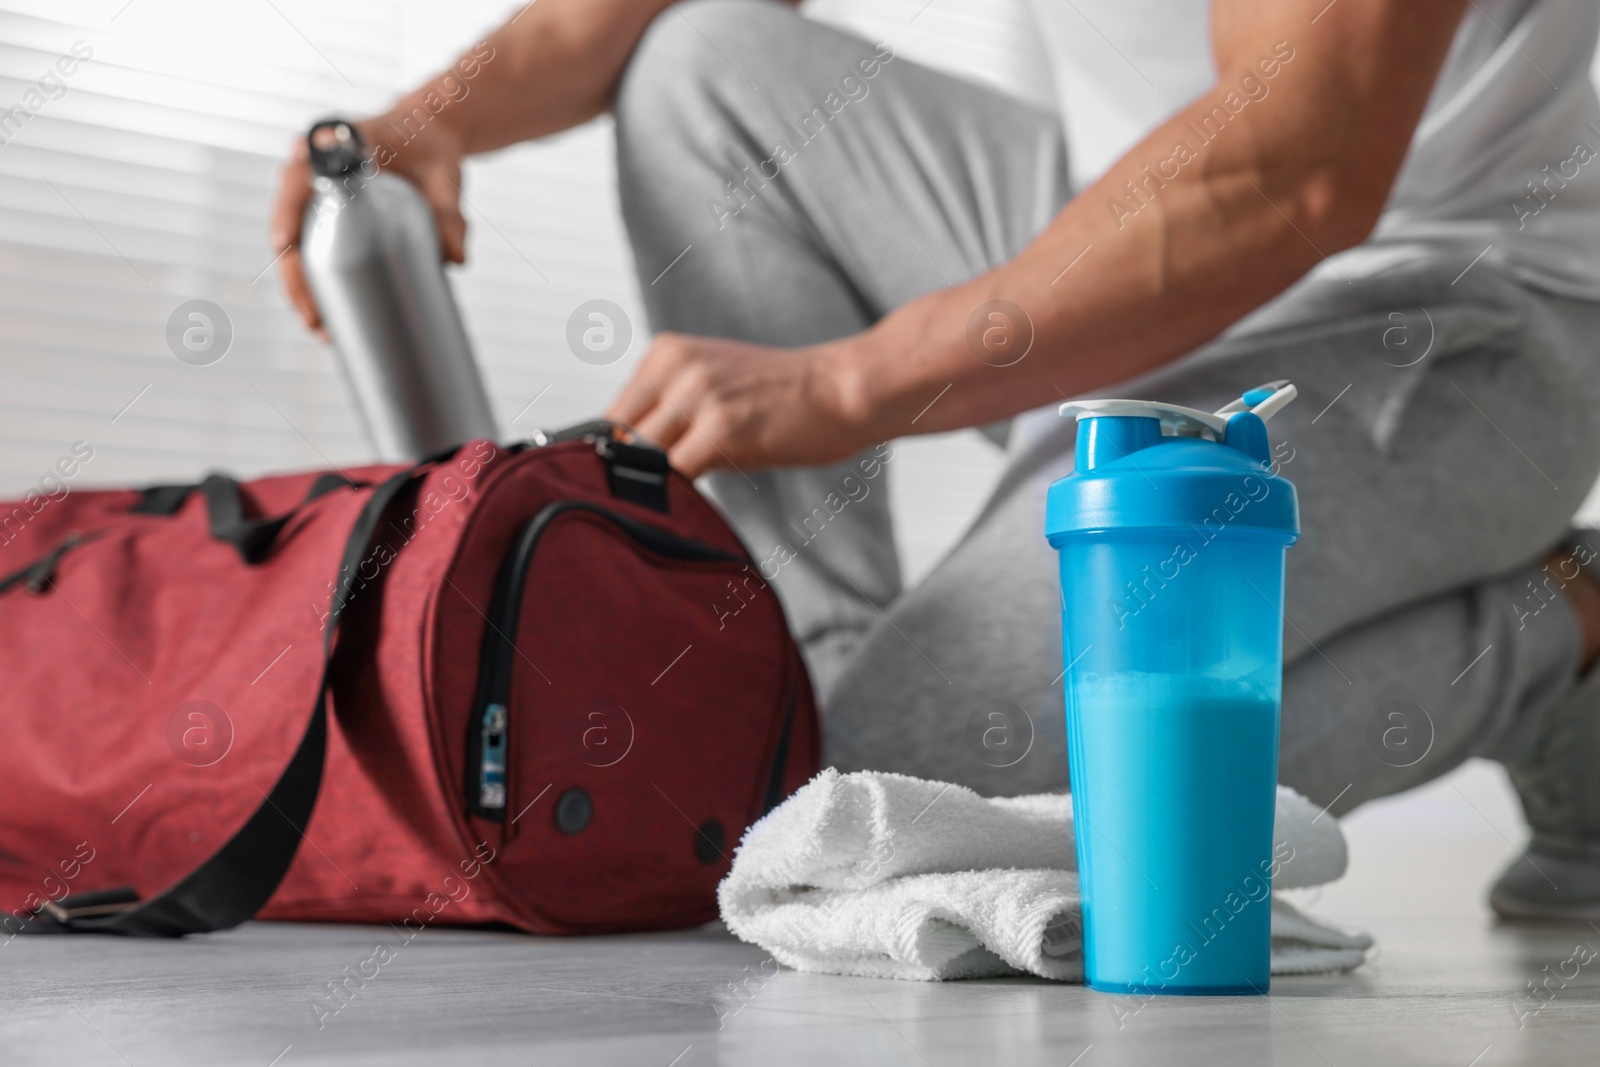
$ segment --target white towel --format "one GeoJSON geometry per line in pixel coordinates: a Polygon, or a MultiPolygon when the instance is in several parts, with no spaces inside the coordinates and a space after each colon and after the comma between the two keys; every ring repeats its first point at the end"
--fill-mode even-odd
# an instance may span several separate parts
{"type": "MultiPolygon", "coordinates": [[[[830,767],[747,831],[718,893],[723,920],[735,935],[768,951],[776,961],[798,970],[928,980],[1031,974],[1066,981],[1082,980],[1080,905],[1069,796],[1048,794],[1012,798],[983,798],[967,788],[886,773],[862,772],[841,775],[830,767]]],[[[1338,825],[1298,794],[1280,785],[1276,805],[1275,856],[1294,850],[1273,881],[1275,890],[1318,885],[1342,876],[1348,858],[1338,825]]],[[[1276,896],[1272,902],[1272,972],[1278,974],[1348,970],[1362,963],[1372,940],[1310,919],[1276,896]]]]}

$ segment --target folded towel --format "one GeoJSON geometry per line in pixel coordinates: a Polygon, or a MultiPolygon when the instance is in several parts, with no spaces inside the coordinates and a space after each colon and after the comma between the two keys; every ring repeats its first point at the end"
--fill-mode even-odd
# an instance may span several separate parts
{"type": "MultiPolygon", "coordinates": [[[[986,799],[961,786],[878,772],[840,773],[830,767],[747,831],[718,893],[723,920],[734,935],[765,949],[780,963],[798,970],[928,980],[1031,974],[1069,982],[1082,979],[1081,916],[1069,796],[1052,794],[986,799]]],[[[1274,844],[1292,849],[1273,882],[1275,890],[1318,885],[1342,876],[1348,858],[1338,824],[1292,790],[1278,787],[1274,844]]],[[[1276,896],[1272,902],[1272,973],[1280,974],[1349,970],[1363,962],[1372,940],[1310,919],[1276,896]]]]}

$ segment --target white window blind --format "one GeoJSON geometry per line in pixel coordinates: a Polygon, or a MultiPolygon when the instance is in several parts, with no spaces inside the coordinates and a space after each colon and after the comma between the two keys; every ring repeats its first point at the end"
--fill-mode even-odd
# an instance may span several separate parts
{"type": "MultiPolygon", "coordinates": [[[[301,330],[282,297],[265,235],[278,162],[291,139],[324,114],[369,114],[446,62],[519,6],[512,0],[208,0],[0,0],[0,110],[16,106],[78,41],[92,52],[19,127],[0,126],[0,495],[20,495],[81,440],[95,449],[74,485],[186,480],[214,467],[241,474],[359,462],[370,454],[331,351],[301,330]],[[166,347],[165,322],[178,305],[197,297],[222,305],[234,326],[233,346],[220,362],[202,367],[184,365],[166,347]]],[[[469,264],[452,276],[505,435],[592,417],[624,379],[649,340],[616,207],[609,119],[571,133],[469,162],[466,173],[469,264]],[[603,369],[579,362],[565,347],[565,320],[580,303],[610,298],[634,317],[630,357],[603,369]]],[[[811,0],[807,13],[891,42],[903,55],[1040,100],[1051,99],[1016,0],[811,0]]],[[[924,572],[970,517],[997,468],[998,455],[967,433],[917,439],[901,447],[893,485],[907,570],[924,572]]]]}
{"type": "MultiPolygon", "coordinates": [[[[486,0],[437,5],[405,0],[241,0],[237,2],[0,0],[0,111],[20,104],[28,114],[0,122],[0,492],[20,493],[80,439],[96,450],[80,476],[83,484],[189,478],[212,466],[240,472],[358,462],[370,454],[330,350],[306,334],[289,312],[271,263],[265,228],[278,165],[289,142],[319,116],[373,112],[497,24],[514,5],[486,0]],[[166,346],[166,319],[179,304],[198,297],[221,305],[233,323],[234,339],[226,357],[209,367],[182,364],[166,346]],[[47,76],[76,43],[93,54],[69,76],[47,76]]],[[[620,304],[643,325],[616,211],[609,124],[603,121],[563,136],[511,149],[468,164],[469,266],[455,273],[456,288],[504,430],[512,435],[589,416],[601,408],[636,356],[605,369],[581,364],[564,347],[565,318],[579,303],[602,296],[620,304]]]]}

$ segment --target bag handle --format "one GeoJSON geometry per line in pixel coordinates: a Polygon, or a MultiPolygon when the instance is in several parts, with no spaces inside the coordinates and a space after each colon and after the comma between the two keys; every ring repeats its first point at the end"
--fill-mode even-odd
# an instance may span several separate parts
{"type": "Polygon", "coordinates": [[[198,490],[205,498],[212,537],[233,545],[246,565],[257,565],[268,556],[279,532],[300,508],[331,491],[345,485],[361,487],[341,474],[328,471],[314,480],[302,501],[287,513],[273,518],[249,519],[245,517],[243,492],[239,481],[225,474],[212,473],[199,483],[151,486],[141,491],[141,500],[130,509],[132,513],[170,516],[176,513],[192,492],[198,490]]]}
{"type": "Polygon", "coordinates": [[[346,542],[325,627],[323,670],[310,720],[293,757],[276,784],[247,822],[226,844],[180,882],[146,901],[100,905],[74,915],[76,900],[72,896],[57,902],[59,918],[40,917],[29,922],[22,932],[53,930],[172,936],[231,928],[251,918],[276,891],[295,856],[320,790],[327,744],[327,700],[331,679],[331,659],[336,626],[354,591],[360,565],[391,504],[439,460],[451,454],[428,458],[382,482],[362,509],[346,542]]]}

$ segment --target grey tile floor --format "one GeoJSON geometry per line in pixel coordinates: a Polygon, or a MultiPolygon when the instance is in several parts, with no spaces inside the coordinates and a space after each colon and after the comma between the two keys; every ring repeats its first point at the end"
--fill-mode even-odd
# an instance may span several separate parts
{"type": "Polygon", "coordinates": [[[1141,1002],[1028,979],[930,984],[774,972],[761,953],[714,927],[678,933],[574,940],[477,931],[430,930],[406,945],[335,1013],[318,1017],[326,982],[369,957],[386,928],[253,924],[230,933],[170,942],[75,938],[17,938],[0,949],[0,1065],[204,1065],[431,1064],[686,1067],[708,1064],[947,1065],[1324,1065],[1435,1064],[1453,1067],[1600,1062],[1600,958],[1540,1000],[1528,994],[1526,982],[1573,969],[1574,947],[1600,944],[1600,928],[1496,926],[1482,908],[1483,883],[1513,847],[1498,835],[1352,834],[1352,872],[1337,886],[1299,898],[1318,914],[1372,931],[1381,944],[1371,963],[1351,975],[1277,979],[1267,998],[1176,998],[1141,1002]]]}

